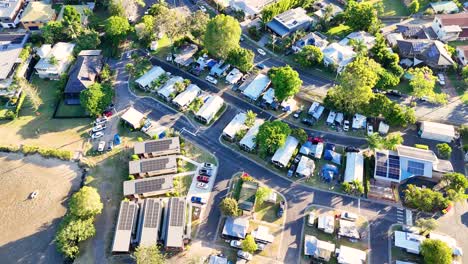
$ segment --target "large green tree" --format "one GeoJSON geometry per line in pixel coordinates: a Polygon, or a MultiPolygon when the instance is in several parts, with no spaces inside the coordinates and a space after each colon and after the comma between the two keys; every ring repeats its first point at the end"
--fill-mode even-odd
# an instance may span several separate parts
{"type": "Polygon", "coordinates": [[[189,29],[190,34],[196,39],[200,40],[201,41],[206,31],[208,22],[210,21],[209,15],[205,13],[200,10],[198,10],[190,15],[187,20],[187,25],[189,29]]]}
{"type": "Polygon", "coordinates": [[[94,83],[86,89],[81,92],[80,97],[80,102],[82,106],[86,109],[88,113],[94,116],[100,115],[111,103],[114,95],[114,91],[110,85],[106,83],[102,84],[98,83],[94,83]]]}
{"type": "Polygon", "coordinates": [[[392,133],[384,137],[380,136],[378,133],[374,133],[370,135],[368,135],[366,139],[367,139],[368,143],[370,149],[381,149],[396,150],[396,147],[404,142],[402,135],[398,132],[394,133],[392,133]]]}
{"type": "Polygon", "coordinates": [[[136,259],[136,263],[139,264],[162,264],[166,263],[165,255],[160,252],[159,248],[155,245],[151,246],[147,247],[141,246],[137,247],[134,254],[136,259]]]}
{"type": "Polygon", "coordinates": [[[99,46],[101,42],[100,40],[99,33],[93,30],[84,30],[80,36],[78,36],[76,40],[75,53],[79,53],[82,50],[86,50],[95,49],[99,46]]]}
{"type": "Polygon", "coordinates": [[[427,233],[425,232],[430,232],[438,228],[438,223],[436,219],[430,218],[418,218],[415,223],[417,227],[421,228],[422,232],[427,233]]]}
{"type": "Polygon", "coordinates": [[[76,218],[70,216],[66,216],[64,220],[59,227],[55,237],[55,241],[58,251],[68,258],[73,259],[79,254],[79,250],[78,243],[83,241],[95,235],[95,228],[93,224],[93,218],[86,219],[82,219],[76,218]]]}
{"type": "Polygon", "coordinates": [[[158,8],[160,8],[159,12],[154,15],[154,30],[156,35],[160,35],[165,34],[168,38],[172,44],[176,37],[181,36],[188,32],[186,25],[186,17],[175,9],[170,9],[164,5],[163,5],[158,8]]]}
{"type": "Polygon", "coordinates": [[[144,41],[147,45],[151,41],[155,39],[154,28],[155,20],[154,16],[146,15],[142,17],[141,22],[135,25],[135,30],[136,34],[139,39],[144,41]]]}
{"type": "Polygon", "coordinates": [[[424,260],[424,263],[429,264],[448,264],[452,263],[452,249],[444,242],[440,240],[430,239],[426,239],[421,243],[420,250],[424,260]]]}
{"type": "Polygon", "coordinates": [[[265,186],[262,186],[258,188],[255,195],[255,203],[258,205],[262,205],[267,198],[268,198],[272,191],[271,189],[265,186]]]}
{"type": "Polygon", "coordinates": [[[369,32],[376,32],[380,25],[380,21],[378,19],[377,15],[377,11],[374,7],[372,3],[368,2],[363,2],[349,1],[346,7],[344,14],[345,21],[348,26],[355,31],[359,31],[361,30],[369,32]]]}
{"type": "Polygon", "coordinates": [[[257,250],[258,247],[255,241],[253,236],[249,234],[245,238],[241,243],[241,247],[243,251],[248,252],[252,254],[253,253],[257,250]]]}
{"type": "Polygon", "coordinates": [[[127,18],[119,16],[110,16],[106,21],[105,26],[105,30],[106,34],[109,38],[114,44],[118,44],[124,39],[131,28],[127,18]]]}
{"type": "Polygon", "coordinates": [[[466,190],[468,187],[468,181],[464,174],[453,172],[451,173],[447,173],[442,177],[442,181],[445,185],[445,190],[449,198],[454,201],[462,200],[467,198],[467,195],[465,195],[466,190]]]}
{"type": "Polygon", "coordinates": [[[269,121],[265,122],[259,127],[259,131],[255,139],[259,149],[260,155],[264,156],[268,154],[272,154],[279,148],[284,145],[287,137],[291,132],[289,125],[279,120],[269,121]]]}
{"type": "Polygon", "coordinates": [[[296,129],[292,129],[291,134],[294,137],[301,143],[299,144],[304,144],[307,140],[308,139],[308,135],[306,131],[304,129],[300,128],[294,128],[296,129]]]}
{"type": "Polygon", "coordinates": [[[432,70],[426,66],[421,68],[412,68],[408,71],[411,75],[410,86],[412,89],[411,95],[416,98],[420,98],[425,97],[433,102],[442,103],[447,103],[447,94],[436,94],[434,91],[435,86],[436,78],[433,74],[432,70]]]}
{"type": "Polygon", "coordinates": [[[211,55],[221,58],[227,58],[230,51],[238,47],[241,34],[241,29],[238,21],[232,17],[221,14],[211,19],[208,23],[204,39],[204,43],[205,47],[211,55]]]}
{"type": "Polygon", "coordinates": [[[71,215],[76,216],[82,218],[90,218],[100,214],[103,208],[103,205],[101,201],[100,196],[96,189],[88,186],[84,186],[76,193],[71,197],[69,204],[69,211],[71,215]]]}
{"type": "Polygon", "coordinates": [[[250,49],[246,49],[239,47],[237,47],[229,51],[226,61],[232,65],[236,67],[241,71],[245,73],[249,71],[253,68],[254,62],[254,54],[250,49]]]}
{"type": "Polygon", "coordinates": [[[63,18],[62,20],[64,25],[67,26],[71,25],[75,23],[81,23],[81,16],[75,7],[73,6],[65,5],[67,6],[64,6],[63,14],[63,18]]]}
{"type": "Polygon", "coordinates": [[[275,97],[280,101],[281,101],[295,95],[299,92],[302,85],[302,81],[299,76],[299,73],[293,69],[289,65],[282,67],[275,67],[271,68],[268,74],[271,80],[271,82],[275,92],[275,97]]]}
{"type": "Polygon", "coordinates": [[[295,55],[295,60],[300,64],[305,67],[317,66],[318,64],[322,63],[324,55],[323,54],[320,48],[317,47],[312,45],[305,45],[302,50],[295,55]]]}
{"type": "Polygon", "coordinates": [[[234,199],[229,197],[225,197],[220,203],[219,206],[222,213],[227,216],[237,216],[238,212],[238,202],[234,199]]]}
{"type": "Polygon", "coordinates": [[[406,190],[404,190],[405,202],[407,206],[426,212],[432,212],[445,209],[449,204],[449,200],[443,196],[440,192],[434,191],[428,188],[420,188],[414,185],[408,184],[406,190]]]}

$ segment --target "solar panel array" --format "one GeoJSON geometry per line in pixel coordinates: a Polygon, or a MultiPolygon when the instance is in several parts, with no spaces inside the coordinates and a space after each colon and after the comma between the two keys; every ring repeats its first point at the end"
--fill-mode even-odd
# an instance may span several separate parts
{"type": "Polygon", "coordinates": [[[172,198],[171,200],[170,217],[170,226],[183,226],[183,220],[185,216],[185,202],[181,199],[176,198],[172,198]]]}
{"type": "Polygon", "coordinates": [[[413,161],[408,161],[408,165],[407,170],[414,175],[424,175],[424,163],[413,161]]]}
{"type": "Polygon", "coordinates": [[[140,164],[141,168],[140,167],[141,172],[145,172],[156,171],[160,170],[165,169],[167,164],[169,161],[169,159],[167,158],[161,158],[163,159],[150,160],[146,160],[141,162],[140,164]]]}
{"type": "Polygon", "coordinates": [[[148,153],[162,151],[168,150],[172,142],[172,139],[167,139],[163,140],[147,142],[145,144],[145,152],[148,153]]]}
{"type": "Polygon", "coordinates": [[[165,178],[156,178],[146,181],[136,182],[135,185],[135,193],[141,194],[150,192],[155,191],[161,190],[162,188],[162,186],[165,182],[165,178]]]}
{"type": "Polygon", "coordinates": [[[388,163],[389,167],[388,178],[394,179],[398,180],[400,176],[400,157],[398,156],[393,155],[389,155],[389,161],[388,163]]]}
{"type": "Polygon", "coordinates": [[[145,220],[144,227],[147,228],[157,228],[158,226],[158,221],[160,217],[159,213],[161,204],[157,201],[153,199],[148,199],[146,200],[145,213],[145,220]]]}
{"type": "Polygon", "coordinates": [[[136,208],[136,204],[130,204],[129,202],[126,202],[122,203],[120,212],[118,230],[131,230],[133,223],[134,217],[134,213],[136,208]]]}
{"type": "Polygon", "coordinates": [[[376,155],[376,175],[382,177],[387,177],[388,158],[387,155],[383,154],[384,153],[377,152],[376,155]]]}

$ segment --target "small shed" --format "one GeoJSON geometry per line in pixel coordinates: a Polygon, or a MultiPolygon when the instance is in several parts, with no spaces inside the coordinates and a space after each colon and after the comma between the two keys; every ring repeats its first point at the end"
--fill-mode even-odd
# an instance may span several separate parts
{"type": "Polygon", "coordinates": [[[144,114],[138,111],[132,107],[130,107],[121,117],[124,121],[135,129],[137,129],[141,127],[142,125],[142,121],[144,120],[145,116],[144,114]]]}
{"type": "Polygon", "coordinates": [[[365,129],[366,127],[366,117],[362,115],[358,114],[353,115],[352,128],[357,130],[358,129],[365,129]]]}
{"type": "Polygon", "coordinates": [[[455,135],[455,130],[454,126],[439,123],[424,121],[422,121],[420,127],[419,134],[421,138],[429,139],[437,141],[446,142],[448,143],[454,140],[456,136],[455,135]]]}
{"type": "Polygon", "coordinates": [[[298,164],[296,171],[296,175],[299,177],[303,177],[308,178],[312,176],[315,169],[315,164],[313,160],[305,156],[302,156],[298,164]]]}
{"type": "Polygon", "coordinates": [[[322,214],[318,216],[318,229],[323,231],[326,233],[333,234],[335,226],[334,220],[335,222],[334,216],[326,214],[322,214]]]}
{"type": "Polygon", "coordinates": [[[378,129],[379,134],[384,135],[386,135],[388,133],[389,129],[389,125],[385,123],[382,121],[380,121],[378,129]]]}
{"type": "Polygon", "coordinates": [[[336,116],[336,112],[332,111],[331,110],[327,118],[326,122],[329,126],[330,125],[334,124],[336,116]]]}

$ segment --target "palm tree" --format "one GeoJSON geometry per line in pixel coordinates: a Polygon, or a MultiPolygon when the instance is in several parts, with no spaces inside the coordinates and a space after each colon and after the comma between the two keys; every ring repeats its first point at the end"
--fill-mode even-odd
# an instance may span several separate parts
{"type": "Polygon", "coordinates": [[[372,134],[367,136],[366,139],[368,143],[370,149],[375,150],[373,149],[379,148],[383,145],[382,144],[383,139],[379,134],[375,133],[372,134]]]}
{"type": "Polygon", "coordinates": [[[246,117],[245,124],[247,127],[251,127],[253,126],[257,115],[252,110],[248,110],[246,114],[246,117]]]}

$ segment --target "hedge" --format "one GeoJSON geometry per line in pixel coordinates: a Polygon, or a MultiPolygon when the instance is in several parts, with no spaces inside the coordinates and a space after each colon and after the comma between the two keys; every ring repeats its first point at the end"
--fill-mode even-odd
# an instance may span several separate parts
{"type": "Polygon", "coordinates": [[[24,92],[22,92],[16,104],[15,110],[14,111],[10,109],[9,111],[8,109],[4,115],[0,117],[0,119],[7,119],[12,120],[18,117],[20,111],[25,100],[26,96],[24,92]]]}
{"type": "Polygon", "coordinates": [[[67,161],[72,159],[72,151],[54,149],[50,148],[44,148],[36,146],[33,146],[23,145],[20,147],[12,145],[0,145],[0,151],[3,152],[20,152],[26,155],[38,154],[44,157],[49,158],[56,158],[67,161]]]}

